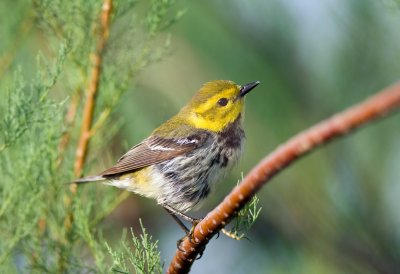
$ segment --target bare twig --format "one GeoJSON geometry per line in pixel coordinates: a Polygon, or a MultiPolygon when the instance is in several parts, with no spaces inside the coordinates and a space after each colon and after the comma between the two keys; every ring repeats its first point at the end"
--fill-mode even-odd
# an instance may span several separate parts
{"type": "MultiPolygon", "coordinates": [[[[95,53],[91,56],[92,62],[92,68],[89,80],[83,112],[83,117],[81,131],[75,158],[74,171],[75,176],[79,176],[82,172],[83,166],[84,165],[88,149],[89,141],[91,137],[92,123],[95,104],[95,97],[98,90],[105,46],[108,38],[112,7],[112,0],[104,0],[102,7],[102,11],[100,21],[100,26],[95,53]]],[[[71,207],[72,200],[76,193],[76,184],[71,184],[70,187],[71,194],[65,198],[65,207],[69,209],[64,220],[64,224],[68,238],[74,221],[74,216],[71,207]]],[[[63,273],[66,267],[66,258],[59,257],[58,272],[63,273]]],[[[73,101],[70,110],[71,115],[75,116],[75,107],[73,101]]]]}
{"type": "Polygon", "coordinates": [[[238,186],[234,188],[230,194],[194,228],[192,241],[187,237],[183,240],[180,246],[171,262],[167,273],[188,273],[197,255],[203,250],[209,239],[227,224],[235,215],[254,195],[259,189],[278,173],[297,159],[325,144],[340,137],[348,134],[353,130],[365,124],[383,116],[396,109],[400,108],[400,82],[387,88],[363,102],[335,115],[327,120],[323,121],[307,130],[300,133],[283,144],[261,161],[258,165],[253,168],[238,186]]]}
{"type": "MultiPolygon", "coordinates": [[[[101,23],[101,29],[95,52],[91,58],[93,63],[89,84],[87,91],[87,96],[83,112],[83,119],[79,141],[76,153],[76,157],[74,167],[75,176],[80,176],[81,174],[88,150],[88,146],[91,135],[91,128],[93,117],[95,102],[95,97],[98,89],[102,63],[102,59],[105,46],[109,33],[109,28],[112,6],[112,0],[104,0],[102,8],[101,23]]],[[[76,185],[72,184],[71,192],[76,192],[76,185]]]]}

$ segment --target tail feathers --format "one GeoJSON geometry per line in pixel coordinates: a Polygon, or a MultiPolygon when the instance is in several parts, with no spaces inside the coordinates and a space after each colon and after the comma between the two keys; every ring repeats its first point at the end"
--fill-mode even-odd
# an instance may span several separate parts
{"type": "Polygon", "coordinates": [[[80,184],[94,182],[98,182],[106,180],[107,179],[102,176],[90,176],[82,178],[72,181],[72,183],[80,184]]]}

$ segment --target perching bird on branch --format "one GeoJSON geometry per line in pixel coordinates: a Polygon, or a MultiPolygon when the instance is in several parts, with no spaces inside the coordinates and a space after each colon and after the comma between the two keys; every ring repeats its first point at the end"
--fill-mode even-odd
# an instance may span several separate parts
{"type": "Polygon", "coordinates": [[[188,231],[181,221],[176,216],[180,216],[193,224],[196,220],[184,214],[205,199],[209,194],[214,184],[222,179],[240,157],[245,135],[242,126],[245,95],[259,84],[259,81],[240,86],[231,81],[219,80],[205,83],[188,103],[174,116],[159,127],[147,138],[132,148],[118,160],[114,166],[102,172],[97,176],[90,176],[76,180],[74,183],[102,182],[154,199],[170,213],[182,228],[188,231]]]}

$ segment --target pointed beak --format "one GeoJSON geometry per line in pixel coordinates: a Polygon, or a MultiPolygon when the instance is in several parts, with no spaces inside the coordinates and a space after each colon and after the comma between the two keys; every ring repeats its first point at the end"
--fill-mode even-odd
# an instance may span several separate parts
{"type": "Polygon", "coordinates": [[[241,85],[240,93],[240,97],[243,97],[253,89],[261,82],[259,81],[254,81],[256,82],[249,83],[242,86],[241,85]]]}

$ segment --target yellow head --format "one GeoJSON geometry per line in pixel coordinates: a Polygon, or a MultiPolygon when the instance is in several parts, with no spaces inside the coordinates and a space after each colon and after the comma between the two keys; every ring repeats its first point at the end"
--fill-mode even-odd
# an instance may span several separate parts
{"type": "Polygon", "coordinates": [[[244,96],[251,90],[259,84],[259,81],[240,86],[231,81],[221,80],[217,80],[204,84],[203,86],[193,97],[187,106],[182,109],[183,114],[187,117],[189,123],[193,126],[197,128],[205,129],[217,132],[221,131],[228,125],[236,120],[242,112],[244,107],[244,96]]]}

